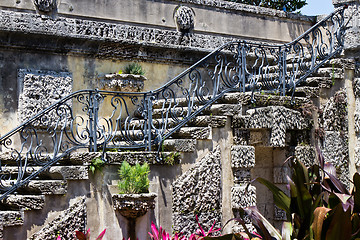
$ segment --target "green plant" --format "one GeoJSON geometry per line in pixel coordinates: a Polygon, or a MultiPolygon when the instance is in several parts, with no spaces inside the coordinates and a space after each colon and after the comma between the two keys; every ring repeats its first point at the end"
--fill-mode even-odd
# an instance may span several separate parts
{"type": "Polygon", "coordinates": [[[97,158],[92,159],[91,163],[89,167],[89,170],[94,174],[96,170],[97,170],[101,171],[103,168],[105,164],[105,163],[102,159],[101,157],[97,157],[97,158]]]}
{"type": "MultiPolygon", "coordinates": [[[[318,153],[319,164],[314,164],[308,167],[296,160],[289,160],[290,168],[292,171],[292,176],[288,178],[288,185],[290,189],[290,196],[286,194],[272,183],[262,178],[257,178],[257,181],[263,184],[273,193],[274,201],[277,206],[285,211],[288,220],[283,223],[281,234],[257,211],[256,207],[248,207],[241,210],[241,216],[240,223],[245,222],[241,219],[246,215],[250,217],[262,238],[268,240],[274,239],[281,240],[283,239],[288,240],[292,239],[303,240],[334,240],[338,239],[347,240],[355,240],[360,238],[360,176],[357,172],[353,177],[354,188],[350,193],[336,176],[336,169],[332,164],[325,162],[319,148],[318,153]]],[[[250,236],[248,231],[245,225],[242,226],[246,229],[246,234],[250,236]]]]}
{"type": "Polygon", "coordinates": [[[132,63],[128,65],[125,68],[124,73],[127,74],[144,75],[145,73],[145,72],[140,64],[136,63],[132,63]]]}
{"type": "Polygon", "coordinates": [[[143,193],[147,193],[148,191],[149,185],[149,181],[148,177],[149,173],[149,166],[146,162],[142,165],[138,164],[138,163],[134,166],[130,166],[129,162],[123,161],[121,166],[118,172],[120,179],[118,183],[118,187],[121,195],[122,194],[143,193]]]}
{"type": "Polygon", "coordinates": [[[180,155],[180,153],[178,152],[172,152],[168,154],[166,154],[162,153],[162,158],[166,164],[173,165],[174,165],[177,160],[179,159],[180,155]]]}
{"type": "Polygon", "coordinates": [[[148,233],[151,239],[154,240],[201,240],[205,239],[210,236],[214,233],[221,230],[222,229],[214,229],[215,223],[215,221],[207,233],[202,227],[199,222],[198,216],[196,216],[196,221],[199,227],[196,231],[197,232],[192,234],[187,238],[181,233],[176,233],[172,236],[164,230],[160,225],[159,229],[158,230],[156,226],[152,221],[151,226],[151,234],[149,231],[148,233]]]}

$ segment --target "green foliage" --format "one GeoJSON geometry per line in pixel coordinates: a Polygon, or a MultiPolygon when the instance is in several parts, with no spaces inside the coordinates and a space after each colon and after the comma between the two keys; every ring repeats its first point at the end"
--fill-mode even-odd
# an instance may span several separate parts
{"type": "Polygon", "coordinates": [[[101,159],[103,158],[98,157],[96,158],[94,158],[91,162],[90,167],[89,165],[89,170],[94,174],[96,170],[97,170],[101,171],[103,168],[105,164],[105,162],[101,159]]]}
{"type": "MultiPolygon", "coordinates": [[[[241,214],[242,218],[246,215],[251,218],[262,239],[275,239],[280,240],[284,239],[289,240],[293,239],[302,240],[333,240],[337,239],[348,240],[353,240],[360,239],[360,176],[357,172],[353,178],[354,187],[351,194],[336,176],[336,169],[332,164],[326,163],[319,149],[318,154],[319,164],[315,164],[309,167],[296,160],[288,161],[292,172],[292,176],[288,178],[288,185],[290,189],[290,196],[286,195],[283,191],[270,182],[262,178],[257,178],[258,181],[266,186],[273,194],[275,204],[286,212],[287,221],[283,223],[283,227],[280,235],[266,220],[255,207],[248,207],[241,210],[241,214]]],[[[249,234],[247,229],[247,235],[251,238],[249,234]]],[[[242,226],[246,229],[246,225],[242,226]]]]}
{"type": "Polygon", "coordinates": [[[124,73],[126,74],[143,75],[145,74],[145,72],[140,64],[136,63],[133,63],[129,64],[129,65],[125,67],[124,73]]]}
{"type": "Polygon", "coordinates": [[[142,165],[138,164],[138,163],[134,166],[130,166],[129,162],[123,161],[121,166],[118,172],[120,179],[118,185],[119,190],[121,195],[122,194],[145,193],[149,192],[148,191],[149,185],[149,181],[148,177],[149,173],[149,166],[146,162],[142,165]]]}
{"type": "Polygon", "coordinates": [[[291,12],[295,11],[301,8],[307,4],[305,0],[226,0],[228,1],[246,4],[258,6],[275,9],[280,10],[285,10],[286,8],[286,11],[291,12]]]}
{"type": "Polygon", "coordinates": [[[162,154],[162,158],[166,164],[173,165],[174,165],[177,160],[178,162],[179,156],[180,158],[180,153],[178,152],[172,152],[168,154],[162,154]]]}

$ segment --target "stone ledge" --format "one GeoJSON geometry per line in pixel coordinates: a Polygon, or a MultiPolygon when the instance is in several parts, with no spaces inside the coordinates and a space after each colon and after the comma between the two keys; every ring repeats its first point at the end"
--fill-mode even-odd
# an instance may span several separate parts
{"type": "MultiPolygon", "coordinates": [[[[93,41],[114,42],[123,44],[138,45],[149,47],[159,47],[167,49],[188,50],[203,51],[208,52],[228,42],[238,39],[230,36],[212,36],[207,34],[197,33],[193,35],[191,41],[183,39],[179,44],[181,34],[175,30],[162,29],[151,27],[145,27],[120,23],[111,23],[103,21],[91,20],[86,20],[75,18],[61,16],[54,19],[49,18],[43,19],[43,17],[37,14],[26,12],[17,12],[5,10],[0,10],[0,31],[20,32],[26,34],[41,34],[49,36],[53,36],[78,39],[85,39],[93,41]]],[[[108,44],[98,48],[100,53],[105,51],[102,47],[109,48],[108,44]]]]}
{"type": "Polygon", "coordinates": [[[164,151],[169,151],[188,152],[193,152],[196,150],[196,146],[197,140],[195,139],[168,139],[164,141],[164,151]]]}
{"type": "Polygon", "coordinates": [[[21,212],[17,211],[0,211],[0,225],[4,226],[2,227],[14,226],[18,226],[23,224],[24,222],[23,215],[21,212]]]}
{"type": "Polygon", "coordinates": [[[287,18],[305,21],[315,21],[315,17],[302,15],[269,8],[260,7],[251,5],[232,2],[221,0],[172,0],[174,1],[184,3],[197,4],[195,5],[214,7],[222,9],[230,10],[248,12],[246,13],[251,13],[259,15],[265,15],[283,18],[287,18]]]}
{"type": "Polygon", "coordinates": [[[67,183],[66,181],[54,180],[31,180],[27,186],[25,187],[21,187],[21,189],[25,189],[27,191],[36,192],[40,192],[47,195],[51,194],[55,194],[62,195],[67,193],[67,183]]]}
{"type": "Polygon", "coordinates": [[[43,208],[45,203],[45,196],[41,195],[10,195],[2,201],[2,204],[5,204],[10,206],[14,206],[25,210],[39,210],[43,208]]]}
{"type": "MultiPolygon", "coordinates": [[[[106,152],[106,158],[107,160],[106,164],[113,164],[117,165],[122,163],[123,161],[127,161],[130,165],[134,165],[137,163],[141,164],[145,163],[157,165],[170,164],[168,163],[158,162],[156,156],[157,158],[157,152],[147,152],[143,151],[131,152],[123,151],[125,152],[106,152]]],[[[102,156],[102,152],[77,152],[70,155],[71,162],[83,163],[84,164],[89,165],[94,158],[98,158],[102,156]]],[[[160,152],[164,157],[175,154],[172,152],[160,152]]],[[[181,159],[175,157],[174,162],[175,164],[180,163],[181,159]]]]}
{"type": "Polygon", "coordinates": [[[211,127],[182,127],[171,136],[174,138],[187,138],[203,140],[206,139],[211,139],[211,127]]]}

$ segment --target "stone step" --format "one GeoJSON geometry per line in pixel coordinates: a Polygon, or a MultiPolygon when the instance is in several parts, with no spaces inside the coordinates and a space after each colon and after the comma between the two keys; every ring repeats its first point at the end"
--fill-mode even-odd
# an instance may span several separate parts
{"type": "Polygon", "coordinates": [[[181,138],[196,139],[200,140],[211,139],[211,127],[184,127],[173,133],[172,137],[175,138],[181,138]]]}
{"type": "Polygon", "coordinates": [[[0,211],[0,222],[3,227],[18,226],[22,225],[24,223],[24,219],[23,214],[19,211],[0,211]]]}
{"type": "MultiPolygon", "coordinates": [[[[220,116],[232,116],[242,110],[242,106],[238,104],[232,104],[228,103],[226,104],[214,104],[209,107],[205,109],[201,112],[199,116],[211,116],[215,115],[215,116],[219,115],[220,116]]],[[[171,118],[171,114],[173,114],[181,119],[187,116],[189,109],[186,107],[174,107],[176,108],[171,108],[171,112],[167,112],[166,113],[167,109],[154,109],[153,112],[153,116],[152,114],[153,119],[162,118],[166,117],[166,114],[169,114],[168,117],[171,118]]],[[[197,109],[192,109],[193,112],[197,109]]]]}
{"type": "MultiPolygon", "coordinates": [[[[0,161],[2,166],[17,166],[19,161],[15,158],[13,156],[10,152],[3,152],[1,153],[0,154],[0,161]]],[[[61,166],[68,165],[82,165],[82,162],[71,162],[71,161],[69,156],[66,156],[62,158],[55,163],[54,166],[58,166],[63,165],[61,166]]],[[[23,153],[21,154],[23,163],[27,160],[28,164],[28,166],[38,166],[40,165],[33,160],[31,159],[26,159],[26,154],[27,153],[23,153]]],[[[44,152],[44,156],[42,156],[39,160],[46,162],[46,155],[44,152]]]]}
{"type": "MultiPolygon", "coordinates": [[[[208,139],[211,131],[211,127],[182,127],[181,129],[172,134],[171,138],[182,139],[208,139]]],[[[129,131],[118,131],[114,133],[114,139],[117,139],[118,142],[122,142],[122,139],[124,139],[124,136],[131,139],[135,139],[136,141],[137,136],[139,136],[143,135],[143,131],[141,130],[133,130],[129,131]]],[[[170,129],[165,132],[166,134],[172,130],[170,129]]]]}
{"type": "Polygon", "coordinates": [[[319,87],[311,87],[305,86],[303,87],[297,87],[295,91],[295,95],[298,96],[313,98],[319,97],[319,87]]]}
{"type": "MultiPolygon", "coordinates": [[[[163,151],[167,151],[186,152],[191,152],[195,151],[195,146],[197,142],[197,140],[195,139],[166,139],[163,144],[162,149],[163,151]]],[[[110,152],[117,152],[117,151],[121,152],[123,150],[119,149],[117,150],[115,146],[112,149],[110,145],[109,148],[110,152]]],[[[120,145],[126,144],[125,143],[120,142],[120,145]]]]}
{"type": "MultiPolygon", "coordinates": [[[[59,195],[66,194],[67,190],[67,181],[59,180],[31,180],[28,184],[20,187],[13,193],[16,194],[43,194],[47,195],[54,194],[59,195]]],[[[15,182],[11,180],[5,180],[3,182],[5,186],[11,186],[11,184],[15,182]]]]}
{"type": "Polygon", "coordinates": [[[336,80],[340,80],[343,79],[344,75],[343,70],[342,68],[333,67],[335,68],[329,67],[321,67],[323,68],[319,68],[318,71],[314,72],[312,75],[312,76],[317,77],[323,77],[332,78],[336,80]]]}
{"type": "MultiPolygon", "coordinates": [[[[40,173],[35,179],[50,180],[54,180],[58,179],[63,180],[84,180],[88,179],[88,167],[86,166],[53,166],[48,169],[40,173]]],[[[7,167],[3,167],[3,171],[8,173],[15,177],[16,179],[18,171],[18,167],[14,166],[5,166],[7,167]]],[[[41,169],[41,167],[35,166],[33,167],[27,167],[26,170],[25,176],[28,176],[33,173],[41,169]]]]}
{"type": "MultiPolygon", "coordinates": [[[[106,152],[106,158],[109,164],[111,164],[120,165],[123,161],[127,161],[129,164],[133,165],[137,163],[144,164],[142,163],[155,164],[162,164],[164,163],[159,163],[157,157],[157,149],[152,149],[155,151],[150,152],[146,151],[142,151],[110,152],[106,152]]],[[[93,158],[97,157],[101,157],[102,153],[101,152],[97,152],[91,153],[91,157],[90,158],[88,153],[82,153],[78,152],[80,153],[75,153],[70,156],[73,158],[78,158],[83,160],[86,164],[90,164],[93,158]]],[[[160,152],[160,155],[164,157],[170,156],[174,155],[174,152],[170,152],[164,151],[165,152],[160,152]]],[[[180,162],[180,156],[177,156],[175,160],[175,164],[176,163],[180,162]]]]}
{"type": "Polygon", "coordinates": [[[45,196],[43,195],[10,195],[1,201],[0,205],[0,209],[8,210],[11,209],[15,209],[34,210],[39,210],[43,208],[45,203],[45,196]]]}

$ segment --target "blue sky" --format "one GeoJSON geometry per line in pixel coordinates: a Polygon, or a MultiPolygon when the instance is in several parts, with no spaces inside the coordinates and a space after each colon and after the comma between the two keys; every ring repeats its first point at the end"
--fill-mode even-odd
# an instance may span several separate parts
{"type": "Polygon", "coordinates": [[[328,14],[332,12],[333,10],[332,0],[307,0],[307,5],[300,9],[301,13],[304,15],[308,15],[313,16],[317,15],[328,14]]]}

